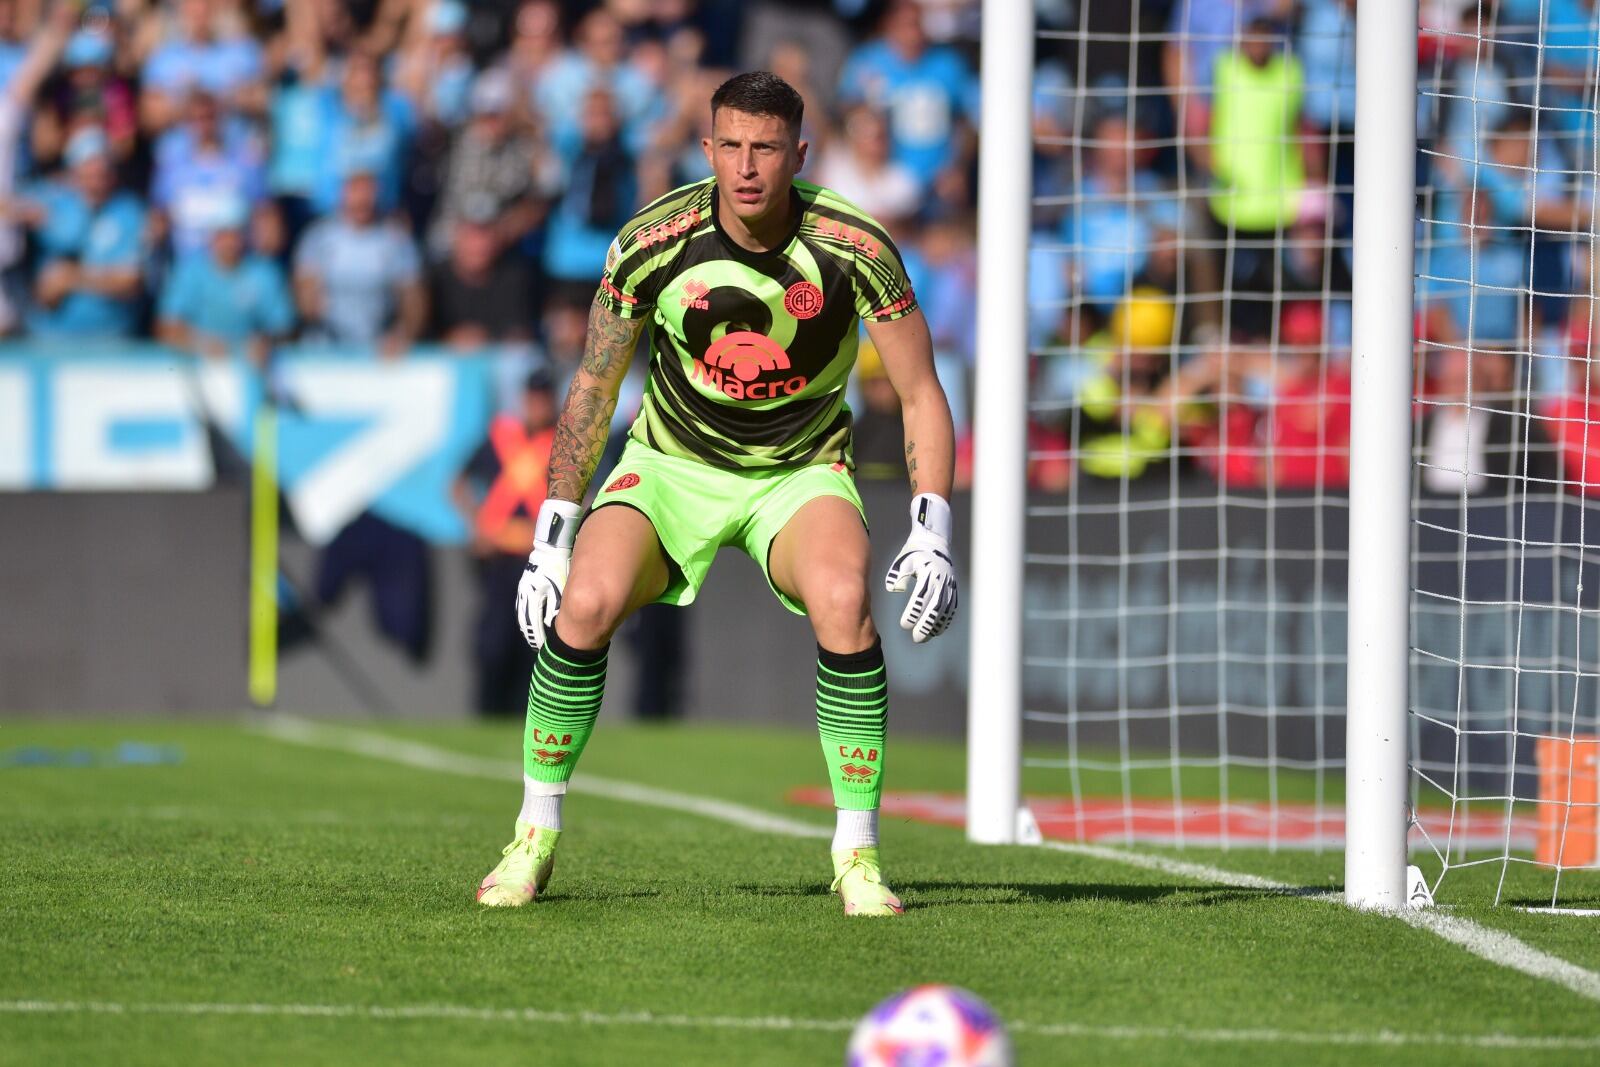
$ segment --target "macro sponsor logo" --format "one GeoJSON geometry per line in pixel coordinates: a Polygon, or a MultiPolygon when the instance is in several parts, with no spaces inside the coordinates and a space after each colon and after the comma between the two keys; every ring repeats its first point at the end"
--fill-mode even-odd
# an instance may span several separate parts
{"type": "Polygon", "coordinates": [[[680,299],[681,306],[698,310],[709,310],[710,306],[707,297],[709,293],[709,287],[702,282],[691,278],[685,282],[683,287],[685,295],[680,299]]]}
{"type": "Polygon", "coordinates": [[[694,380],[710,386],[734,400],[762,400],[792,395],[804,389],[808,383],[806,376],[784,374],[792,368],[789,356],[782,347],[765,335],[750,331],[734,331],[710,344],[702,357],[693,361],[690,377],[694,380]]]}
{"type": "Polygon", "coordinates": [[[557,766],[563,763],[571,753],[569,751],[561,750],[553,751],[542,748],[533,750],[533,756],[536,762],[544,766],[557,766]]]}
{"type": "Polygon", "coordinates": [[[629,489],[640,484],[641,479],[638,474],[630,472],[622,475],[609,484],[605,489],[607,493],[629,489]]]}
{"type": "Polygon", "coordinates": [[[643,249],[666,242],[682,235],[690,230],[701,221],[702,217],[698,209],[692,209],[673,218],[643,229],[637,233],[637,243],[643,249]]]}
{"type": "Polygon", "coordinates": [[[871,767],[851,763],[847,763],[840,768],[843,775],[849,780],[864,782],[869,781],[877,772],[871,767]]]}
{"type": "Polygon", "coordinates": [[[869,762],[876,762],[878,758],[878,750],[874,748],[863,749],[859,747],[852,748],[846,745],[838,745],[838,754],[842,757],[852,759],[863,759],[869,762]]]}
{"type": "Polygon", "coordinates": [[[879,257],[881,245],[877,239],[860,228],[826,217],[818,219],[818,232],[823,235],[837,239],[856,246],[867,256],[874,259],[879,257]]]}
{"type": "Polygon", "coordinates": [[[821,312],[824,299],[822,289],[808,281],[800,281],[789,287],[785,292],[784,303],[785,310],[796,319],[810,319],[821,312]]]}

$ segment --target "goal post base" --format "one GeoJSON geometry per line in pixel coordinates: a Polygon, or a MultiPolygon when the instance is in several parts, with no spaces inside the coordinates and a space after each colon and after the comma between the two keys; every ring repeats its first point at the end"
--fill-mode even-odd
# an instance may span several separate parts
{"type": "Polygon", "coordinates": [[[1038,845],[1043,843],[1044,838],[1036,818],[1030,808],[1024,805],[1016,810],[1010,825],[997,825],[991,820],[987,826],[969,818],[966,828],[967,841],[975,844],[1020,845],[1038,845]]]}
{"type": "Polygon", "coordinates": [[[1406,906],[1410,908],[1430,908],[1434,906],[1434,898],[1425,876],[1417,865],[1408,865],[1406,869],[1406,881],[1407,885],[1406,906]]]}

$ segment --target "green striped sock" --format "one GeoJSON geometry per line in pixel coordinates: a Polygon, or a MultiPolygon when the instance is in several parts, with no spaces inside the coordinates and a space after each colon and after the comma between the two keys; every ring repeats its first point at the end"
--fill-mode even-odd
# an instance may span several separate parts
{"type": "Polygon", "coordinates": [[[871,649],[851,654],[835,653],[819,647],[816,706],[818,728],[837,809],[870,810],[878,808],[881,792],[888,701],[886,678],[881,642],[875,642],[871,649]]]}
{"type": "Polygon", "coordinates": [[[591,651],[571,648],[556,635],[554,627],[547,627],[545,644],[538,653],[530,683],[524,741],[524,774],[536,782],[568,782],[594,727],[603,697],[608,646],[591,651]]]}

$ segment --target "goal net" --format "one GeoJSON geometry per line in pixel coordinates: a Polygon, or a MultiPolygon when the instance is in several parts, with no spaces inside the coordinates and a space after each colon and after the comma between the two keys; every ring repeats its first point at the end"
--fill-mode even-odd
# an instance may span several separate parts
{"type": "MultiPolygon", "coordinates": [[[[1341,841],[1348,410],[1351,72],[1307,73],[1299,34],[1328,31],[1267,21],[1206,21],[1201,7],[1083,3],[1067,19],[1040,21],[1036,46],[1034,219],[1030,267],[1030,446],[1024,658],[1027,787],[1065,797],[1033,808],[1045,831],[1075,838],[1210,847],[1330,848],[1341,841]]],[[[1349,55],[1337,25],[1322,51],[1349,55]]]]}
{"type": "Polygon", "coordinates": [[[1600,716],[1600,508],[1600,366],[1593,349],[1597,68],[1600,28],[1591,5],[1538,0],[1500,0],[1423,26],[1419,70],[1419,223],[1416,264],[1417,354],[1413,455],[1411,748],[1417,837],[1431,876],[1481,883],[1499,900],[1560,902],[1565,872],[1596,865],[1600,716]]]}
{"type": "MultiPolygon", "coordinates": [[[[1024,787],[1045,834],[1087,841],[1142,842],[1202,848],[1341,849],[1344,843],[1347,590],[1351,428],[1352,236],[1355,129],[1355,4],[1334,0],[1289,5],[1083,2],[1041,6],[1034,45],[1033,202],[1029,256],[1028,478],[1023,647],[1024,787]]],[[[1600,571],[1600,511],[1584,503],[1600,493],[1600,387],[1589,409],[1597,31],[1589,5],[1503,0],[1498,6],[1427,5],[1419,47],[1411,654],[1412,854],[1433,883],[1465,867],[1499,896],[1558,898],[1560,872],[1595,863],[1600,571]],[[1569,27],[1550,12],[1570,8],[1588,21],[1569,27]],[[1596,473],[1582,477],[1593,426],[1596,473]]]]}

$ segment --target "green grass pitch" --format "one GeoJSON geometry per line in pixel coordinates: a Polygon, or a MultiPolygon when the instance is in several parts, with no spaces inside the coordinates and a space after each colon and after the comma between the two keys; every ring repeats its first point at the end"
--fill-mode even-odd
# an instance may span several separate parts
{"type": "MultiPolygon", "coordinates": [[[[517,801],[517,727],[363,726],[365,732],[504,762],[504,781],[404,766],[379,758],[293,745],[232,724],[0,725],[0,754],[26,746],[107,750],[124,740],[182,746],[182,763],[150,766],[0,766],[0,1064],[841,1064],[848,1024],[886,994],[922,982],[960,983],[987,999],[1014,1025],[1020,1064],[1593,1064],[1600,1061],[1600,1003],[1485,961],[1421,929],[1302,897],[1214,885],[1104,859],[1034,848],[971,846],[954,829],[886,821],[885,871],[909,908],[897,921],[847,921],[827,890],[826,842],[750,831],[691,813],[575,793],[550,894],[526,910],[481,911],[472,892],[508,836],[517,801]]],[[[735,802],[825,827],[827,813],[785,805],[787,789],[820,782],[823,764],[812,733],[680,727],[627,727],[605,722],[578,771],[735,802]]],[[[1600,919],[1534,915],[1484,904],[1493,882],[1471,873],[1447,888],[1454,911],[1590,970],[1600,970],[1600,919]]],[[[1182,858],[1314,888],[1338,886],[1339,854],[1186,851],[1182,858]]],[[[890,752],[891,789],[959,789],[963,753],[954,745],[897,741],[890,752]]],[[[1600,879],[1570,881],[1564,903],[1600,907],[1600,879]]],[[[1029,789],[1061,791],[1045,771],[1030,771],[1029,789]]]]}

